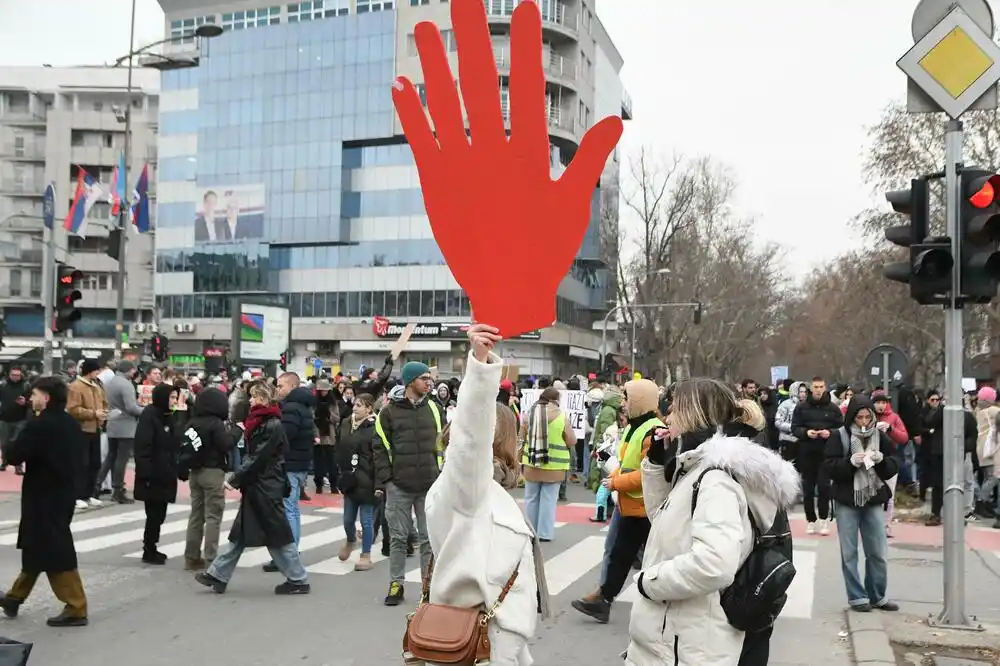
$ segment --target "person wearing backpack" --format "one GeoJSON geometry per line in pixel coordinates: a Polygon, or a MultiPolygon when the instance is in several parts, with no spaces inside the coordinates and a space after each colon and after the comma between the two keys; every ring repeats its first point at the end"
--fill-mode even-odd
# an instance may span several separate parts
{"type": "Polygon", "coordinates": [[[669,664],[676,666],[732,666],[739,663],[746,633],[765,630],[772,625],[783,604],[795,570],[781,549],[789,538],[786,512],[800,492],[801,479],[791,463],[745,437],[725,434],[723,430],[735,422],[749,422],[732,389],[720,380],[701,378],[678,383],[670,417],[671,433],[687,440],[701,440],[697,446],[672,458],[666,453],[666,438],[655,438],[641,467],[645,501],[651,526],[641,570],[635,577],[639,597],[632,607],[629,647],[623,656],[627,665],[669,664]]]}
{"type": "Polygon", "coordinates": [[[894,456],[895,446],[889,436],[879,428],[874,406],[867,396],[856,394],[848,405],[843,426],[827,440],[825,451],[825,469],[833,485],[833,497],[837,505],[837,530],[841,554],[842,568],[850,609],[859,612],[869,612],[873,609],[896,612],[900,607],[887,598],[888,569],[886,559],[888,547],[883,505],[892,500],[892,492],[888,483],[898,472],[898,464],[894,456]],[[858,548],[859,535],[865,558],[865,578],[859,577],[858,548]]]}

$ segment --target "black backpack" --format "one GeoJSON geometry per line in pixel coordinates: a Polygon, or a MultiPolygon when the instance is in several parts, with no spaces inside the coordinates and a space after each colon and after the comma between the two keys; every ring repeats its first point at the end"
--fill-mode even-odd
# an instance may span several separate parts
{"type": "MultiPolygon", "coordinates": [[[[746,559],[737,572],[731,585],[720,593],[720,603],[731,626],[745,632],[759,632],[773,625],[787,601],[787,591],[796,574],[792,561],[792,539],[788,518],[784,509],[779,508],[773,524],[766,534],[761,534],[752,514],[748,509],[748,517],[754,534],[754,546],[746,559]]],[[[713,470],[727,471],[721,468],[715,467],[703,470],[693,485],[691,507],[692,517],[696,507],[700,485],[704,475],[713,470]]]]}

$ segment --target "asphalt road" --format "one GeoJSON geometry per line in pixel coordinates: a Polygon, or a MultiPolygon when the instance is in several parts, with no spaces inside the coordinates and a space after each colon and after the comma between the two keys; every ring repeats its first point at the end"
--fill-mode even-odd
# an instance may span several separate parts
{"type": "MultiPolygon", "coordinates": [[[[35,644],[30,665],[175,666],[179,664],[221,664],[275,666],[304,662],[314,666],[397,666],[405,614],[415,605],[419,583],[407,582],[408,601],[398,608],[383,607],[389,563],[380,560],[371,571],[358,573],[335,558],[345,536],[338,506],[304,507],[303,560],[311,574],[312,595],[279,599],[272,592],[281,575],[263,573],[258,566],[267,559],[265,550],[248,551],[225,596],[215,595],[195,583],[180,562],[188,507],[175,504],[165,526],[160,548],[172,556],[165,567],[144,566],[136,556],[141,546],[142,505],[104,507],[79,514],[73,524],[90,608],[90,627],[78,629],[50,629],[44,620],[60,608],[43,578],[17,619],[0,619],[0,635],[35,644]]],[[[552,666],[617,663],[619,653],[627,646],[629,603],[635,592],[627,588],[613,611],[611,622],[603,627],[573,610],[568,603],[596,585],[604,537],[600,526],[586,521],[588,493],[573,487],[570,499],[582,501],[561,507],[556,540],[544,545],[549,583],[553,596],[553,618],[541,626],[531,649],[537,664],[552,666]]],[[[796,539],[796,565],[799,571],[789,602],[772,643],[772,665],[847,666],[847,642],[838,636],[843,627],[844,596],[835,537],[796,539]]],[[[9,585],[19,569],[20,557],[14,546],[19,508],[17,494],[0,495],[0,585],[9,585]]],[[[418,558],[408,560],[408,580],[417,580],[418,558]]]]}

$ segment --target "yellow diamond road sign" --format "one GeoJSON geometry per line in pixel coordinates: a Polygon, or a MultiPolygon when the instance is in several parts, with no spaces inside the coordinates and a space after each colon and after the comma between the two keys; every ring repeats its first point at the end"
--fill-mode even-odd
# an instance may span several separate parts
{"type": "Polygon", "coordinates": [[[902,57],[897,64],[911,80],[952,118],[957,118],[1000,81],[1000,48],[972,20],[961,8],[956,7],[902,57]]]}

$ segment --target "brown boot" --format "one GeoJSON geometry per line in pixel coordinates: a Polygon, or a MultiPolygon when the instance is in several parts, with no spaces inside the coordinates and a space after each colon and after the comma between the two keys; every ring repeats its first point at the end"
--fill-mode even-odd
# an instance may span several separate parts
{"type": "Polygon", "coordinates": [[[339,552],[338,557],[341,561],[347,561],[355,548],[356,542],[346,542],[339,552]]]}
{"type": "Polygon", "coordinates": [[[200,571],[205,569],[206,565],[205,560],[200,558],[194,559],[185,557],[185,570],[190,571],[200,571]]]}
{"type": "Polygon", "coordinates": [[[361,554],[359,560],[355,565],[354,570],[357,571],[366,571],[371,569],[373,565],[370,554],[361,554]]]}

